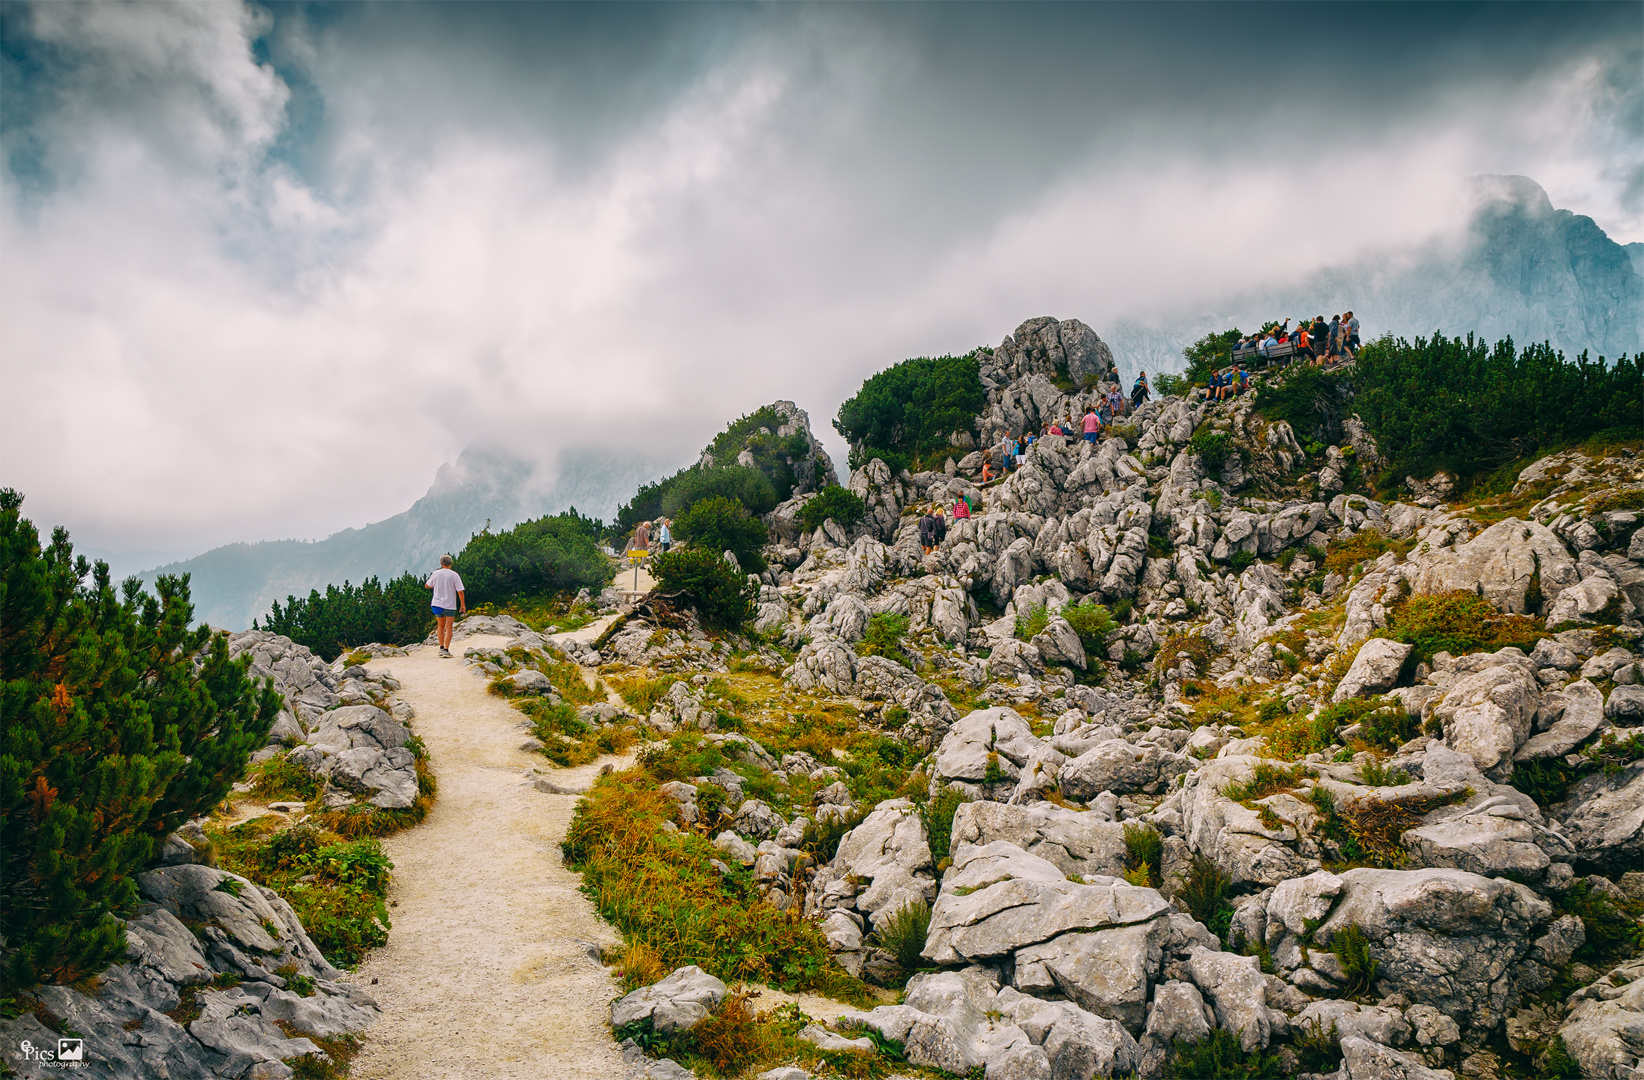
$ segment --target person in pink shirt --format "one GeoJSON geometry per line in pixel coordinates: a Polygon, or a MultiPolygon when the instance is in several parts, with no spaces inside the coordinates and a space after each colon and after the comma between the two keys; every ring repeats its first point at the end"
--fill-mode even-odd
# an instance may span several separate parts
{"type": "Polygon", "coordinates": [[[953,516],[956,521],[962,519],[969,519],[971,515],[969,503],[963,498],[961,498],[956,501],[954,508],[953,516]]]}
{"type": "Polygon", "coordinates": [[[1084,440],[1093,443],[1097,442],[1098,436],[1101,429],[1101,421],[1094,405],[1087,406],[1087,411],[1084,417],[1083,424],[1084,440]]]}

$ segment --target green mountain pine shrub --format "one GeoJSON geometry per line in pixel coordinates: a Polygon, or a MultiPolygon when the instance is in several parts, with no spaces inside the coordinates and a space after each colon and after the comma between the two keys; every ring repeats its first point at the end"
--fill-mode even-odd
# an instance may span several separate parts
{"type": "Polygon", "coordinates": [[[705,627],[737,631],[753,619],[759,589],[744,573],[726,562],[719,552],[703,549],[675,550],[652,561],[652,571],[663,593],[676,595],[687,605],[694,608],[705,627]]]}
{"type": "Polygon", "coordinates": [[[375,642],[402,645],[422,640],[433,628],[434,620],[430,610],[430,594],[419,575],[408,572],[382,586],[374,575],[357,587],[345,582],[343,586],[328,585],[324,594],[312,589],[306,600],[290,594],[283,608],[277,600],[262,620],[253,620],[253,629],[263,629],[289,637],[329,661],[354,646],[375,642]]]}
{"type": "Polygon", "coordinates": [[[255,687],[245,675],[250,658],[229,659],[226,637],[206,627],[192,630],[187,578],[159,577],[152,597],[132,578],[116,593],[106,565],[74,556],[67,532],[59,527],[43,549],[34,525],[21,516],[22,495],[10,489],[0,492],[0,899],[0,933],[5,943],[0,979],[7,995],[40,981],[73,982],[125,957],[124,931],[116,916],[131,911],[137,898],[133,880],[165,833],[218,805],[244,770],[249,753],[263,744],[281,704],[271,687],[255,687]]]}
{"type": "Polygon", "coordinates": [[[979,378],[980,356],[975,353],[965,356],[920,357],[903,361],[867,379],[856,395],[842,404],[833,425],[853,446],[848,465],[855,470],[874,457],[882,458],[894,471],[907,465],[913,456],[946,446],[951,432],[974,432],[975,417],[984,409],[987,400],[979,378]]]}
{"type": "Polygon", "coordinates": [[[768,538],[768,532],[762,521],[752,516],[742,504],[721,496],[710,496],[694,504],[675,521],[673,531],[678,538],[717,556],[728,550],[734,554],[740,567],[746,572],[763,572],[767,565],[760,551],[768,538]]]}

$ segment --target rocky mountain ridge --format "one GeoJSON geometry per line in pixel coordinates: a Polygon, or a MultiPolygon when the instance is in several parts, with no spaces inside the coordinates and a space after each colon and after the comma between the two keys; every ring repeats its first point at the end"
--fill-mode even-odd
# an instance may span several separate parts
{"type": "MultiPolygon", "coordinates": [[[[1500,1075],[1508,1060],[1623,1080],[1644,1060],[1644,960],[1635,959],[1644,903],[1644,529],[1644,462],[1635,446],[1602,456],[1565,451],[1522,470],[1512,491],[1484,505],[1445,504],[1449,477],[1408,478],[1414,502],[1381,502],[1354,489],[1378,455],[1373,438],[1351,419],[1343,443],[1310,455],[1287,422],[1269,422],[1244,398],[1228,403],[1151,401],[1097,443],[1046,436],[1002,482],[979,484],[982,450],[958,451],[943,471],[894,474],[875,459],[848,480],[868,509],[859,525],[797,529],[797,499],[770,515],[774,538],[760,585],[759,630],[795,650],[774,709],[837,701],[912,749],[929,801],[857,802],[838,770],[769,745],[744,761],[812,794],[787,806],[747,798],[732,773],[669,785],[683,825],[698,821],[703,785],[725,788],[724,856],[752,867],[766,901],[820,919],[837,962],[865,979],[894,979],[899,967],[879,936],[906,909],[929,907],[923,959],[941,970],[912,977],[902,1003],[857,1013],[803,1036],[823,1047],[895,1041],[914,1064],[993,1077],[1164,1076],[1185,1043],[1227,1033],[1245,1054],[1272,1053],[1284,1071],[1347,1080],[1500,1075]],[[1470,617],[1524,643],[1417,649],[1409,600],[1486,605],[1470,617]],[[965,497],[975,506],[927,556],[918,541],[918,515],[965,497]],[[809,822],[859,819],[827,862],[814,866],[798,841],[809,822]],[[899,660],[866,650],[870,627],[887,616],[907,621],[899,660]],[[1196,432],[1224,433],[1233,449],[1214,473],[1189,444],[1196,432]],[[947,848],[932,846],[931,805],[958,797],[947,848]],[[1297,1053],[1329,1032],[1330,1066],[1310,1071],[1297,1053]],[[1156,861],[1137,867],[1135,829],[1157,838],[1156,861]],[[1191,897],[1209,881],[1226,898],[1206,908],[1191,897]],[[1092,628],[1090,602],[1113,621],[1092,628]]],[[[728,672],[730,649],[639,614],[604,643],[600,660],[665,672],[728,672]]],[[[1030,365],[989,374],[983,438],[1082,413],[1088,391],[1065,392],[1030,365]]],[[[675,684],[645,720],[657,734],[715,729],[716,708],[700,677],[675,684]]],[[[996,357],[1045,328],[1026,324],[996,357]]]]}

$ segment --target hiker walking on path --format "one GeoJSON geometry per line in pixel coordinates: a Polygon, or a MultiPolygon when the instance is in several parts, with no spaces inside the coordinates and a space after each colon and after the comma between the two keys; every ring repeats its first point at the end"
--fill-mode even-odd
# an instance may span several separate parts
{"type": "Polygon", "coordinates": [[[920,542],[924,555],[930,555],[935,544],[936,519],[934,514],[928,512],[918,520],[918,530],[920,542]]]}
{"type": "Polygon", "coordinates": [[[650,522],[643,521],[638,524],[635,530],[629,546],[629,551],[634,552],[648,553],[650,537],[650,522]]]}
{"type": "Polygon", "coordinates": [[[441,657],[451,657],[450,647],[456,614],[466,612],[465,591],[461,578],[452,568],[452,556],[443,554],[440,559],[440,566],[426,582],[426,587],[432,591],[431,609],[436,618],[436,627],[441,657]]]}
{"type": "Polygon", "coordinates": [[[661,554],[667,554],[672,546],[672,540],[670,524],[669,520],[665,517],[659,520],[658,542],[661,554]]]}

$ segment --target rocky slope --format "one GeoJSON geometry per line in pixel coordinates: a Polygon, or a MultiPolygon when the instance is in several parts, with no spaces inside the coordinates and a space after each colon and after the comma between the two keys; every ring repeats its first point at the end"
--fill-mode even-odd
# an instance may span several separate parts
{"type": "MultiPolygon", "coordinates": [[[[874,460],[848,480],[869,511],[858,526],[796,530],[796,501],[775,511],[758,628],[794,651],[772,709],[836,702],[911,748],[907,769],[930,801],[857,802],[837,763],[757,744],[735,755],[804,800],[745,800],[735,772],[668,785],[684,827],[694,826],[703,785],[723,787],[728,814],[717,845],[752,871],[767,902],[820,919],[837,961],[868,980],[900,980],[879,932],[905,908],[930,905],[924,962],[902,999],[801,1036],[823,1046],[896,1041],[914,1064],[988,1077],[1161,1076],[1190,1044],[1224,1034],[1277,1070],[1361,1078],[1485,1076],[1559,1068],[1622,1080],[1644,1061],[1640,912],[1644,912],[1644,529],[1644,464],[1634,447],[1601,457],[1566,451],[1525,468],[1512,491],[1480,506],[1446,505],[1450,478],[1410,478],[1415,502],[1380,502],[1353,489],[1377,458],[1374,440],[1351,420],[1343,443],[1309,457],[1288,424],[1267,422],[1247,398],[1221,405],[1155,400],[1097,444],[1047,436],[1003,482],[979,486],[980,451],[957,452],[944,471],[896,475],[874,460]],[[977,506],[928,557],[918,545],[917,516],[964,495],[977,506]],[[820,867],[800,847],[806,823],[857,822],[820,867]],[[863,642],[878,616],[906,618],[903,656],[872,655],[863,642]],[[1214,475],[1188,446],[1195,432],[1224,432],[1232,451],[1214,475]],[[1449,638],[1421,637],[1422,617],[1449,604],[1472,614],[1449,638]],[[958,796],[947,846],[932,846],[932,806],[958,796]],[[1088,601],[1117,616],[1093,630],[1088,601]]],[[[1058,391],[1051,353],[1023,346],[1045,328],[1028,323],[993,354],[981,440],[1083,411],[1084,394],[1058,391]]],[[[634,615],[602,658],[659,671],[726,672],[730,649],[634,615]]],[[[656,733],[714,729],[724,707],[698,677],[674,685],[647,718],[656,733]]],[[[675,980],[692,999],[687,1020],[708,1015],[718,1002],[689,970],[675,980]]]]}

